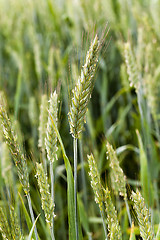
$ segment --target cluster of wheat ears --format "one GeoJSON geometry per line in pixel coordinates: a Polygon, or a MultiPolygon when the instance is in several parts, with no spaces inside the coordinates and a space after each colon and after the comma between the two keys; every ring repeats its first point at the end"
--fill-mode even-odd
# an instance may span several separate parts
{"type": "MultiPolygon", "coordinates": [[[[71,164],[66,154],[64,146],[58,130],[58,115],[59,97],[56,90],[51,94],[49,102],[45,94],[41,98],[39,129],[39,147],[42,153],[42,159],[41,163],[36,163],[36,176],[38,183],[41,198],[42,208],[45,214],[46,224],[50,230],[50,236],[52,240],[56,239],[54,231],[55,205],[56,207],[55,197],[56,193],[54,189],[55,180],[54,175],[54,162],[58,160],[57,153],[58,149],[61,148],[65,164],[67,176],[68,223],[69,225],[69,239],[74,240],[83,239],[79,214],[80,208],[77,196],[77,169],[78,153],[77,155],[78,142],[84,129],[84,123],[88,105],[91,96],[95,81],[95,74],[97,70],[100,52],[104,41],[103,37],[99,38],[96,34],[87,53],[84,64],[81,69],[80,75],[72,91],[71,96],[70,107],[68,117],[70,128],[70,132],[73,138],[74,154],[74,169],[73,174],[71,164]],[[49,162],[50,174],[47,167],[49,162]]],[[[35,215],[33,211],[31,200],[29,174],[26,156],[24,149],[17,132],[15,132],[12,123],[7,114],[5,103],[1,100],[0,113],[1,123],[3,127],[3,134],[5,141],[8,146],[17,170],[18,177],[28,201],[28,205],[32,222],[32,227],[27,238],[24,237],[17,219],[16,214],[12,205],[9,206],[10,219],[7,219],[4,209],[0,207],[0,228],[3,238],[8,240],[15,239],[32,239],[32,233],[34,239],[38,240],[39,237],[36,225],[39,215],[35,220],[35,215]]],[[[131,204],[137,216],[141,238],[145,240],[160,239],[160,227],[155,233],[151,220],[149,210],[139,190],[132,192],[128,199],[126,188],[127,180],[120,166],[116,153],[110,143],[106,141],[106,161],[110,161],[110,177],[112,189],[115,195],[120,195],[125,204],[131,231],[130,234],[130,240],[136,239],[134,231],[134,219],[130,212],[131,204]]],[[[105,239],[115,240],[122,239],[122,233],[121,228],[110,190],[109,186],[107,186],[107,182],[103,183],[97,167],[97,161],[92,153],[89,153],[88,158],[89,173],[92,188],[95,196],[95,202],[98,204],[105,234],[105,239]]],[[[126,62],[130,81],[134,84],[137,92],[139,88],[136,72],[134,68],[133,58],[129,44],[127,42],[125,49],[126,62]]],[[[88,238],[92,240],[92,237],[88,232],[88,238]]],[[[141,141],[140,136],[136,133],[139,137],[139,141],[141,141]]]]}

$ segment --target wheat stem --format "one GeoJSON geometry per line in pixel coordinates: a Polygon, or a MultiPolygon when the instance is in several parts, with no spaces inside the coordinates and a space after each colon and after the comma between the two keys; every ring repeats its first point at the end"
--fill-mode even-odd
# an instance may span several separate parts
{"type": "Polygon", "coordinates": [[[55,240],[54,233],[54,227],[50,227],[50,231],[51,237],[52,240],[55,240]]]}
{"type": "Polygon", "coordinates": [[[132,226],[132,221],[130,213],[130,211],[127,199],[125,199],[126,208],[129,221],[131,228],[132,226]]]}
{"type": "Polygon", "coordinates": [[[82,188],[84,192],[83,197],[85,209],[87,209],[87,196],[86,181],[85,175],[84,162],[83,153],[83,149],[82,144],[83,146],[82,139],[79,139],[79,147],[81,166],[81,172],[82,184],[82,188]]]}
{"type": "MultiPolygon", "coordinates": [[[[35,220],[32,207],[30,194],[28,192],[27,197],[29,208],[30,213],[32,221],[32,224],[34,224],[35,220]]],[[[35,225],[34,231],[36,239],[37,240],[38,240],[38,235],[36,226],[35,225]]]]}
{"type": "Polygon", "coordinates": [[[74,138],[74,192],[75,208],[75,219],[76,235],[76,240],[78,240],[78,218],[77,203],[77,138],[74,138]]]}
{"type": "Polygon", "coordinates": [[[104,230],[105,236],[105,240],[108,240],[107,233],[107,231],[105,221],[104,213],[103,209],[100,209],[100,212],[102,220],[104,230]]]}
{"type": "MultiPolygon", "coordinates": [[[[53,167],[53,163],[54,162],[50,161],[50,170],[51,184],[51,196],[53,203],[54,201],[54,180],[53,167]]],[[[50,227],[51,234],[51,238],[54,239],[56,239],[54,237],[54,215],[52,220],[53,222],[53,226],[51,229],[50,227]]]]}

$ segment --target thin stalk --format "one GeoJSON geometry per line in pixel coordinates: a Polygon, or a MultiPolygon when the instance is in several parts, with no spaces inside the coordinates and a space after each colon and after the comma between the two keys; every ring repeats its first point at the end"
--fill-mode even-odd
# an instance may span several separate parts
{"type": "Polygon", "coordinates": [[[127,199],[125,199],[125,202],[127,211],[128,219],[129,219],[130,227],[132,226],[132,221],[131,217],[128,203],[127,199]]]}
{"type": "MultiPolygon", "coordinates": [[[[53,163],[54,162],[50,161],[50,170],[51,184],[51,197],[54,203],[54,180],[53,167],[53,163]]],[[[53,220],[53,226],[51,229],[50,227],[51,236],[52,240],[56,239],[55,238],[54,235],[54,216],[52,222],[53,220]]]]}
{"type": "Polygon", "coordinates": [[[77,203],[77,138],[74,138],[74,192],[75,208],[75,220],[76,236],[76,240],[78,240],[78,218],[77,203]]]}
{"type": "Polygon", "coordinates": [[[54,228],[52,227],[50,227],[50,231],[51,237],[52,240],[55,240],[54,233],[54,228]]]}
{"type": "Polygon", "coordinates": [[[105,236],[105,240],[108,240],[107,233],[106,224],[105,224],[104,211],[100,209],[100,212],[102,220],[104,230],[105,236]]]}
{"type": "MultiPolygon", "coordinates": [[[[30,213],[32,221],[32,224],[34,224],[35,220],[32,207],[30,195],[28,192],[27,197],[29,208],[30,213]]],[[[37,240],[38,240],[38,235],[36,226],[35,224],[34,231],[36,239],[37,240]]]]}
{"type": "Polygon", "coordinates": [[[160,146],[160,132],[158,122],[157,120],[153,121],[155,122],[155,125],[156,133],[159,144],[160,146]]]}
{"type": "Polygon", "coordinates": [[[87,210],[87,195],[86,182],[85,173],[84,164],[83,151],[82,144],[82,140],[83,139],[79,140],[79,146],[80,154],[81,168],[81,172],[82,184],[82,188],[84,192],[83,198],[84,202],[85,209],[87,210]]]}

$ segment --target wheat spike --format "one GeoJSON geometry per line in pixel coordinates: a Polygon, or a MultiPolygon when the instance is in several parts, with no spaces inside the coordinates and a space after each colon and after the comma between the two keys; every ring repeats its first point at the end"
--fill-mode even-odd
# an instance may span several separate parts
{"type": "Polygon", "coordinates": [[[133,200],[134,204],[134,206],[133,206],[137,214],[140,230],[140,234],[143,239],[144,240],[153,240],[154,238],[154,234],[152,226],[150,221],[150,217],[149,212],[145,204],[144,199],[141,195],[139,191],[137,189],[136,194],[133,190],[132,192],[131,199],[133,200]]]}
{"type": "Polygon", "coordinates": [[[10,230],[7,219],[4,213],[4,211],[0,206],[0,230],[2,234],[4,240],[12,240],[12,238],[10,230]]]}
{"type": "Polygon", "coordinates": [[[57,159],[57,157],[56,153],[58,148],[57,147],[57,136],[52,122],[53,120],[56,125],[57,128],[57,124],[58,120],[57,117],[58,109],[57,105],[58,103],[57,99],[58,97],[56,91],[52,94],[51,94],[49,110],[48,116],[47,129],[46,133],[45,144],[47,152],[47,157],[49,161],[54,162],[55,159],[57,159]]]}
{"type": "Polygon", "coordinates": [[[48,180],[47,176],[45,172],[42,164],[37,163],[37,172],[36,176],[38,180],[38,183],[40,191],[42,203],[42,208],[44,211],[47,224],[48,223],[50,227],[53,227],[53,220],[52,222],[54,215],[54,203],[50,193],[49,188],[48,180]]]}
{"type": "Polygon", "coordinates": [[[93,154],[92,153],[89,157],[89,155],[87,156],[88,158],[89,167],[90,171],[89,173],[91,180],[91,185],[93,189],[95,196],[95,202],[99,204],[99,207],[102,212],[103,202],[103,192],[102,185],[100,180],[100,176],[97,168],[97,164],[94,158],[93,154]]]}
{"type": "Polygon", "coordinates": [[[136,91],[138,91],[140,82],[139,81],[139,76],[138,67],[137,67],[135,59],[131,49],[131,47],[129,43],[126,43],[124,47],[125,49],[125,60],[127,68],[127,72],[129,76],[130,85],[131,87],[134,86],[134,89],[135,87],[136,91]]]}
{"type": "Polygon", "coordinates": [[[11,206],[10,209],[10,213],[11,227],[11,231],[13,239],[18,240],[23,239],[23,237],[21,233],[20,228],[18,221],[17,215],[13,206],[11,206]]]}
{"type": "Polygon", "coordinates": [[[22,151],[22,147],[19,146],[17,135],[13,132],[10,121],[5,110],[1,107],[0,110],[0,117],[2,120],[3,132],[5,139],[6,142],[8,146],[12,156],[15,163],[20,181],[23,187],[25,193],[28,194],[29,192],[29,180],[27,166],[26,159],[24,154],[22,151]]]}
{"type": "Polygon", "coordinates": [[[108,189],[108,188],[104,189],[103,188],[104,194],[104,200],[105,206],[105,210],[107,214],[107,221],[109,232],[110,239],[114,240],[118,240],[122,239],[122,235],[120,226],[118,220],[117,213],[113,204],[112,201],[111,197],[110,192],[108,189]]]}
{"type": "Polygon", "coordinates": [[[0,154],[1,164],[2,176],[4,179],[6,185],[8,186],[12,186],[13,184],[13,177],[12,166],[13,168],[12,159],[10,153],[10,152],[6,143],[4,142],[0,144],[0,154]]]}
{"type": "Polygon", "coordinates": [[[126,187],[126,178],[123,172],[123,171],[119,165],[119,161],[118,160],[115,152],[112,146],[111,146],[108,142],[106,146],[107,148],[107,157],[108,159],[109,157],[111,170],[110,175],[112,184],[112,188],[114,189],[116,195],[118,195],[118,193],[126,199],[127,198],[126,187]]]}
{"type": "Polygon", "coordinates": [[[97,35],[96,35],[90,47],[88,53],[87,51],[86,61],[81,71],[81,74],[73,90],[73,95],[70,107],[70,111],[68,115],[69,116],[70,130],[71,133],[74,138],[79,138],[80,134],[81,133],[83,129],[83,125],[88,103],[90,98],[91,98],[91,94],[93,89],[94,83],[93,78],[95,74],[97,66],[99,50],[100,50],[100,43],[98,39],[97,35]]]}

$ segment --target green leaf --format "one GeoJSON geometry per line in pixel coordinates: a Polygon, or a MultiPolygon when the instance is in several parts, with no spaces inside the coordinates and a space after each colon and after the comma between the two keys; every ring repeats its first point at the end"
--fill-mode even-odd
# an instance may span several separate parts
{"type": "Polygon", "coordinates": [[[88,219],[84,206],[83,202],[81,200],[79,194],[78,196],[79,210],[80,216],[80,220],[83,227],[87,235],[89,232],[89,226],[88,219]]]}
{"type": "Polygon", "coordinates": [[[27,224],[29,231],[30,231],[32,227],[32,223],[29,215],[26,208],[23,200],[20,194],[21,193],[17,193],[19,194],[19,197],[21,201],[23,210],[27,224]]]}
{"type": "MultiPolygon", "coordinates": [[[[67,173],[67,190],[68,208],[68,212],[69,230],[69,239],[71,240],[76,239],[76,235],[75,220],[74,222],[75,218],[74,195],[74,181],[73,177],[72,170],[69,160],[66,154],[64,146],[60,135],[58,129],[57,129],[55,124],[51,115],[50,116],[51,120],[57,135],[57,137],[59,141],[61,148],[64,161],[67,173]]],[[[82,238],[82,233],[80,224],[79,213],[78,214],[78,220],[79,236],[79,240],[83,239],[82,238]]],[[[79,205],[78,202],[77,204],[79,205]]]]}
{"type": "Polygon", "coordinates": [[[41,214],[39,214],[36,219],[32,227],[27,240],[31,240],[32,235],[37,221],[40,215],[41,214]]]}
{"type": "Polygon", "coordinates": [[[150,196],[151,194],[150,195],[151,188],[150,175],[148,169],[148,163],[145,151],[144,152],[144,148],[141,137],[138,130],[136,130],[136,135],[137,133],[139,147],[140,153],[139,152],[140,156],[140,179],[142,186],[143,196],[145,200],[146,204],[148,204],[148,206],[150,206],[151,200],[150,196]]]}

